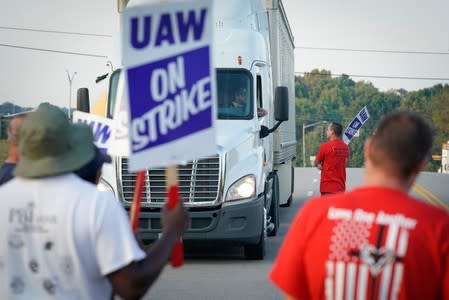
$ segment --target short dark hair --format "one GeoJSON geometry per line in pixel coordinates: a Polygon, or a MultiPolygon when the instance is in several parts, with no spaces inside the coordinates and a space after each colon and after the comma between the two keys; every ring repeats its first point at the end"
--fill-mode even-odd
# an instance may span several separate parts
{"type": "Polygon", "coordinates": [[[334,134],[338,137],[342,137],[343,130],[343,126],[339,123],[335,122],[331,122],[329,126],[334,134]]]}
{"type": "Polygon", "coordinates": [[[402,110],[389,113],[380,121],[372,137],[371,154],[370,158],[374,164],[379,165],[385,163],[390,164],[391,168],[390,172],[402,178],[406,178],[411,175],[415,168],[427,157],[429,157],[433,141],[433,133],[430,126],[423,117],[416,113],[402,110]]]}

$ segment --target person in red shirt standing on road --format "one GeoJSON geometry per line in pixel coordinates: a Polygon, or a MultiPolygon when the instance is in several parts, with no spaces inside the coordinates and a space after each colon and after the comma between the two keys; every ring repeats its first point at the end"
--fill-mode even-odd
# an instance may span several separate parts
{"type": "Polygon", "coordinates": [[[279,252],[269,277],[274,284],[281,289],[287,299],[350,299],[449,300],[449,215],[447,211],[414,198],[408,194],[415,180],[428,161],[432,145],[432,131],[425,120],[416,113],[399,111],[388,114],[379,124],[374,134],[366,140],[364,149],[365,173],[363,185],[351,191],[309,200],[299,212],[292,224],[279,252]]]}
{"type": "Polygon", "coordinates": [[[340,192],[344,192],[346,188],[346,162],[349,155],[349,147],[343,142],[342,137],[343,128],[341,124],[333,122],[327,127],[326,137],[331,141],[321,144],[316,156],[315,165],[321,172],[320,189],[321,195],[330,194],[334,194],[340,192]]]}

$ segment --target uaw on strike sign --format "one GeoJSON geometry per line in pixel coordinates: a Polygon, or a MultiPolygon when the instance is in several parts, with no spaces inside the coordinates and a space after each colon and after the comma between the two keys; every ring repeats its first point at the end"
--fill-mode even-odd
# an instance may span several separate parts
{"type": "Polygon", "coordinates": [[[129,116],[128,123],[130,147],[129,169],[135,171],[155,167],[164,167],[203,156],[214,154],[216,149],[214,125],[215,105],[215,78],[212,62],[212,0],[189,1],[132,7],[124,11],[122,43],[125,82],[127,94],[129,116]]]}
{"type": "Polygon", "coordinates": [[[351,143],[350,142],[357,133],[369,118],[370,116],[367,108],[365,105],[351,122],[345,130],[343,134],[343,141],[347,144],[351,143]]]}
{"type": "Polygon", "coordinates": [[[111,119],[106,118],[92,114],[87,113],[79,111],[73,111],[73,123],[82,123],[86,124],[91,127],[93,134],[94,142],[97,147],[104,153],[109,152],[113,122],[111,119]]]}

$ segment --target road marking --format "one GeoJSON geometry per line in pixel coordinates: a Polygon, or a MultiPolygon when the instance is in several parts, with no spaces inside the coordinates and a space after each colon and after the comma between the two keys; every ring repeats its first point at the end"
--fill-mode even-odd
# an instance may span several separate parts
{"type": "Polygon", "coordinates": [[[313,178],[313,183],[317,183],[318,181],[319,180],[315,178],[314,180],[313,178]]]}
{"type": "Polygon", "coordinates": [[[308,198],[309,197],[313,195],[313,191],[308,191],[307,194],[308,198]]]}
{"type": "Polygon", "coordinates": [[[431,191],[427,189],[423,186],[417,183],[413,184],[413,188],[416,192],[422,196],[431,204],[438,207],[439,206],[449,211],[449,206],[432,193],[431,191]]]}
{"type": "Polygon", "coordinates": [[[437,204],[433,202],[431,198],[428,198],[430,197],[426,195],[425,191],[421,190],[420,188],[421,186],[416,183],[415,182],[412,188],[412,189],[420,195],[429,203],[434,206],[438,206],[437,204]]]}
{"type": "Polygon", "coordinates": [[[420,185],[416,183],[415,183],[425,194],[426,192],[429,197],[443,208],[446,208],[444,209],[449,210],[449,206],[443,201],[436,196],[429,190],[425,188],[426,187],[420,185]]]}

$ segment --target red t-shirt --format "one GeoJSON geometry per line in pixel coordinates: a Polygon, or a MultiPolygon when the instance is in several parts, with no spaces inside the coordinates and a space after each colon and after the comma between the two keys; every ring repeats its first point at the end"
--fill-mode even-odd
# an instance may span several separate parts
{"type": "Polygon", "coordinates": [[[377,187],[370,187],[308,201],[296,217],[285,239],[269,277],[285,293],[298,299],[427,299],[449,299],[449,214],[445,211],[410,197],[401,191],[377,187]]]}
{"type": "Polygon", "coordinates": [[[321,144],[316,156],[316,161],[321,162],[322,166],[320,185],[320,192],[336,193],[345,191],[346,173],[346,162],[349,155],[349,147],[340,139],[336,139],[322,144],[321,144]]]}

